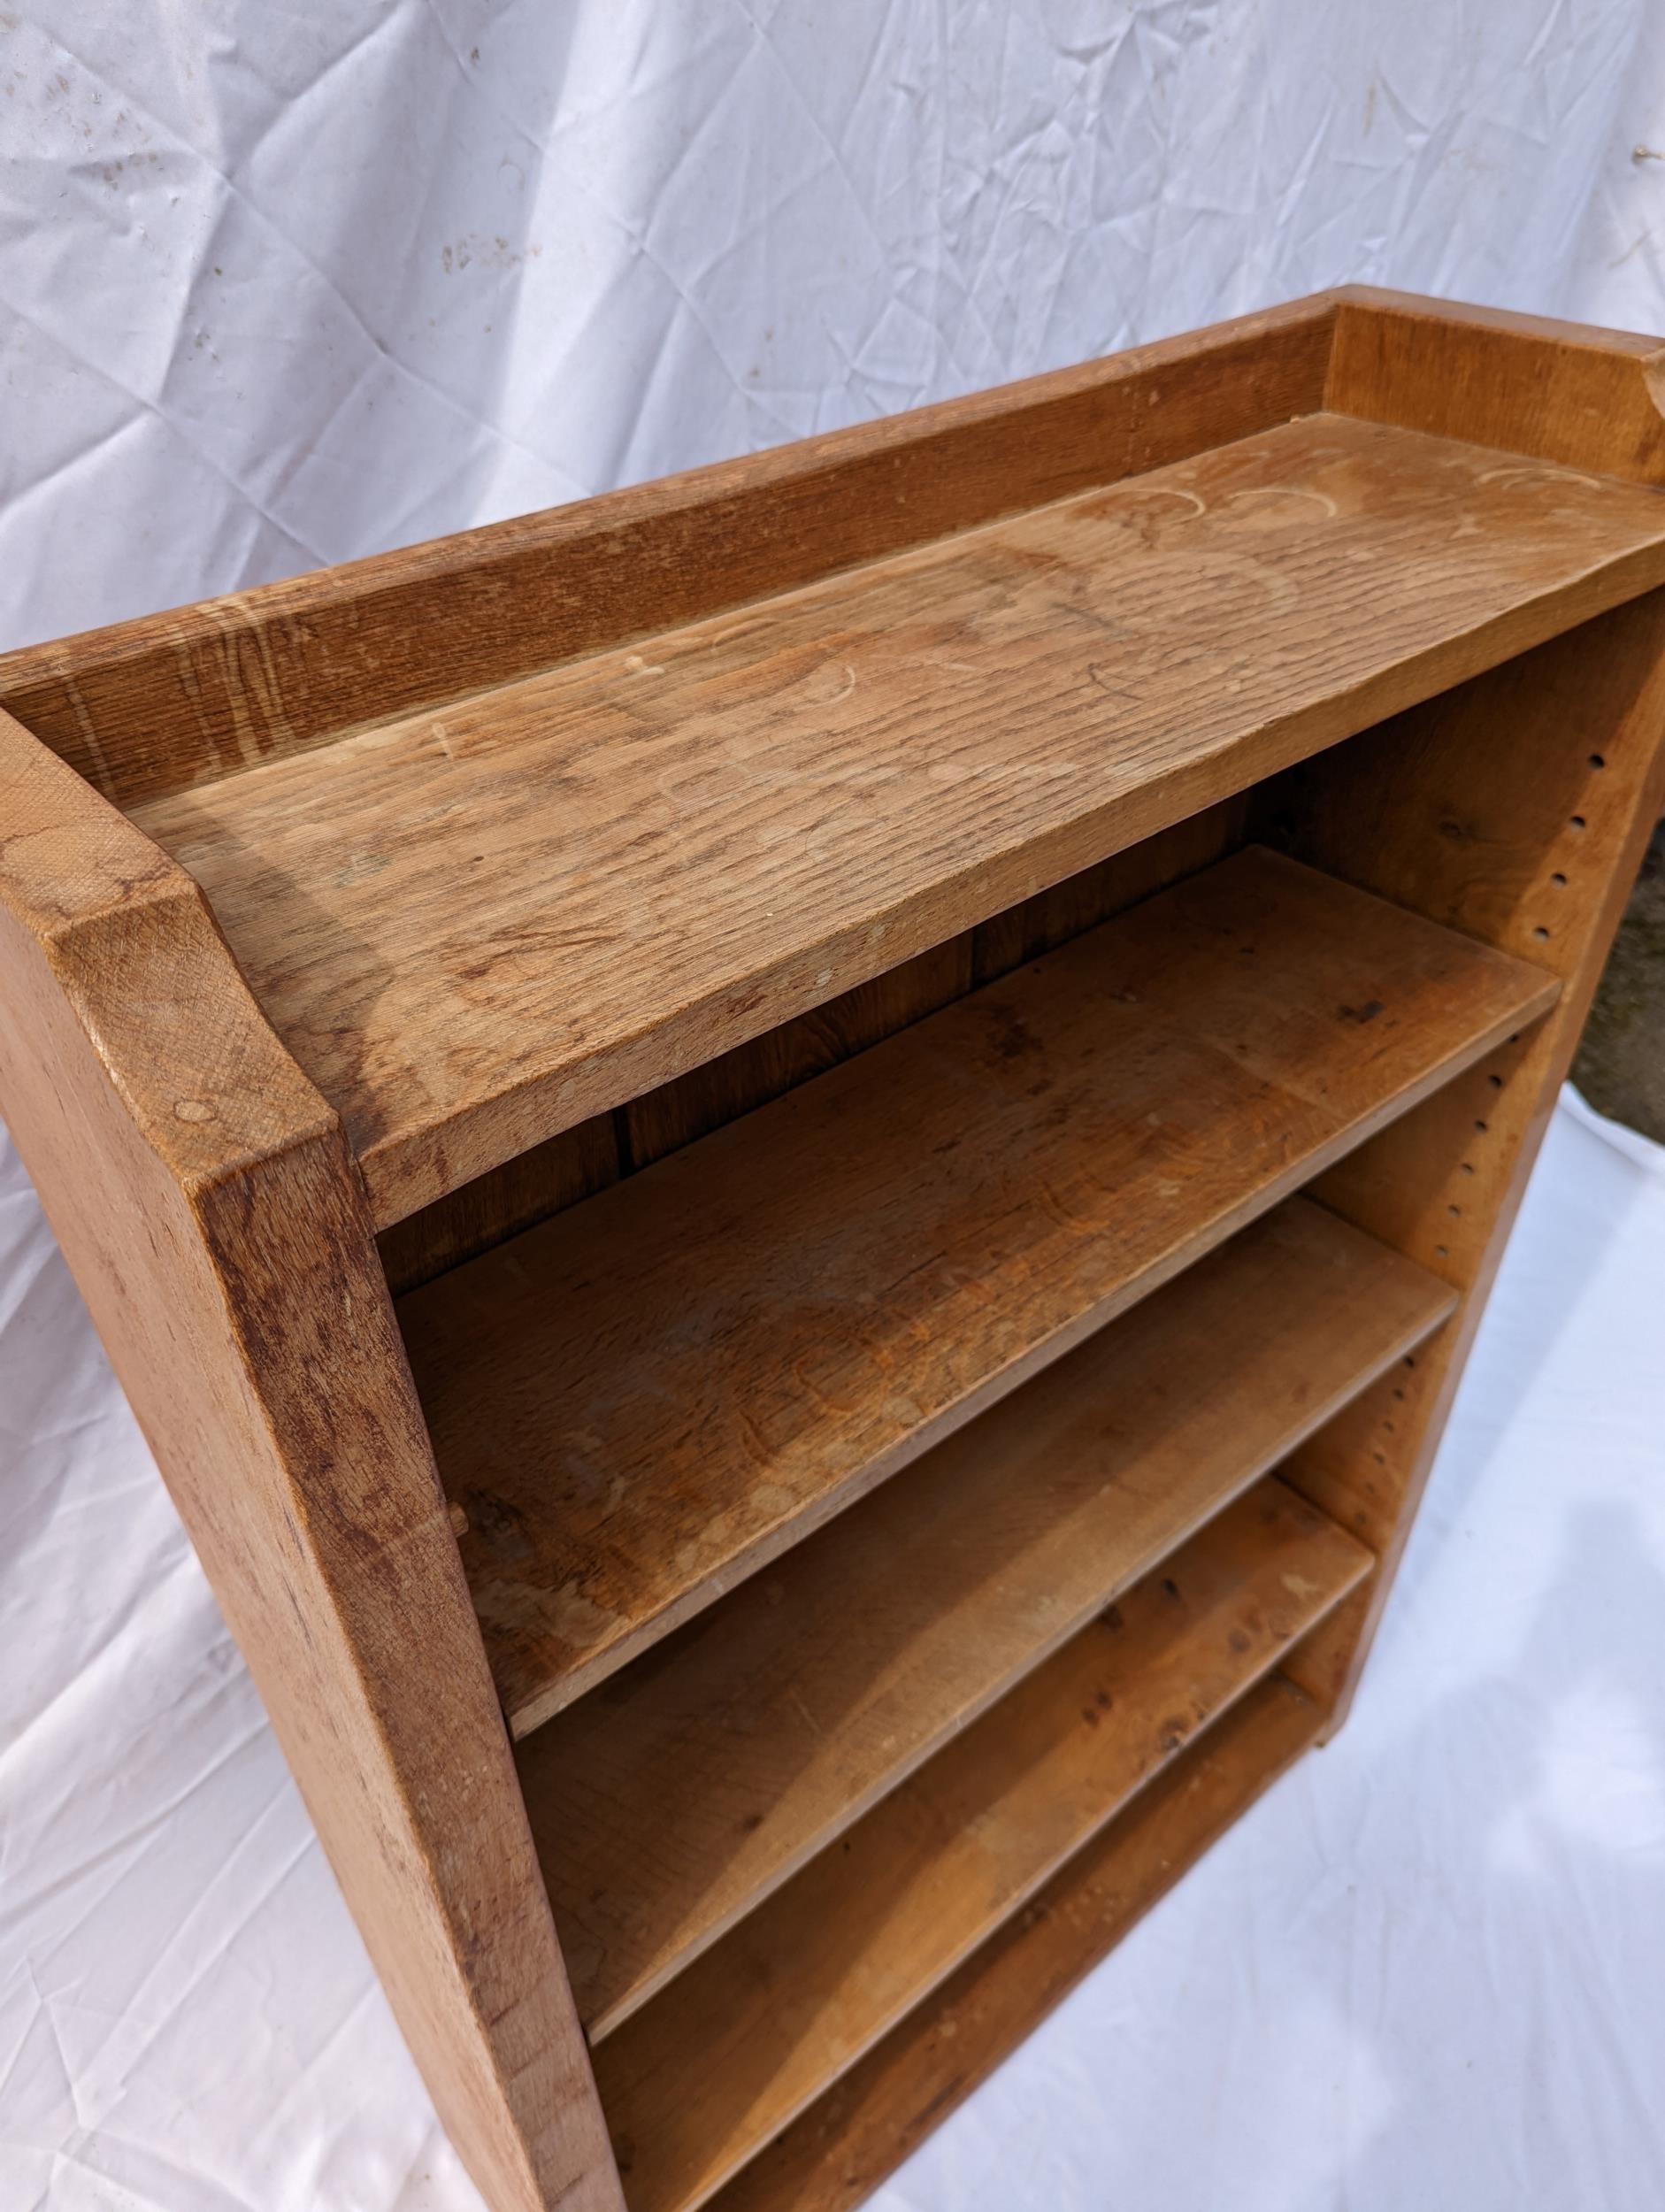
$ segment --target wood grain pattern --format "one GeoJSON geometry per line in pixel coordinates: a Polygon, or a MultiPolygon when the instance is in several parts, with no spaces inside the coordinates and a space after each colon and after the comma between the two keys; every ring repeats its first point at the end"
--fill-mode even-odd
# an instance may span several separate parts
{"type": "Polygon", "coordinates": [[[1287,1647],[1370,1570],[1370,1554],[1270,1478],[1234,1504],[994,1706],[681,1975],[596,2051],[596,2072],[632,2212],[691,2212],[1007,1920],[1159,1770],[1275,1663],[1287,1647]]]}
{"type": "Polygon", "coordinates": [[[1504,461],[1494,451],[1323,415],[675,632],[144,806],[135,818],[203,885],[258,1000],[298,1063],[342,1114],[381,1226],[591,1114],[616,1105],[1374,720],[1665,579],[1665,503],[1653,491],[1504,461]]]}
{"type": "Polygon", "coordinates": [[[1352,286],[1334,293],[1336,320],[1326,382],[1325,406],[1352,415],[1497,448],[1610,478],[1665,485],[1665,348],[1660,338],[1352,286]]]}
{"type": "Polygon", "coordinates": [[[625,1671],[538,1730],[519,1750],[521,1781],[580,2016],[595,2043],[945,1741],[1435,1329],[1455,1305],[1454,1293],[1321,1209],[1298,1198],[1285,1203],[989,1411],[625,1671]]]}
{"type": "Polygon", "coordinates": [[[0,703],[123,808],[331,740],[343,731],[510,681],[541,668],[800,585],[1000,515],[1135,474],[1316,410],[1321,403],[1334,310],[1320,296],[1017,383],[311,575],[0,657],[0,703]]]}
{"type": "Polygon", "coordinates": [[[420,1286],[533,1224],[549,1217],[613,1183],[632,1164],[621,1155],[619,1114],[603,1114],[590,1118],[457,1187],[433,1203],[378,1232],[377,1243],[389,1287],[395,1294],[420,1286]]]}
{"type": "Polygon", "coordinates": [[[283,1055],[237,976],[199,891],[173,864],[3,714],[0,720],[0,1105],[236,1639],[445,2125],[497,2212],[611,2212],[620,2201],[593,2085],[434,1466],[376,1256],[363,1194],[334,1114],[283,1055]]]}
{"type": "Polygon", "coordinates": [[[686,1150],[400,1302],[400,1317],[447,1488],[469,1511],[463,1557],[506,1713],[520,1735],[1214,1244],[1550,1003],[1551,979],[1264,852],[1247,851],[1184,883],[686,1150]]]}
{"type": "Polygon", "coordinates": [[[1319,1181],[1324,1202],[1414,1258],[1462,1294],[1459,1318],[1296,1455],[1290,1478],[1385,1556],[1385,1571],[1304,1653],[1302,1682],[1339,1716],[1346,1709],[1415,1514],[1464,1360],[1641,854],[1665,802],[1665,595],[1653,594],[1380,728],[1267,790],[1261,803],[1262,827],[1293,849],[1473,938],[1530,957],[1563,979],[1563,995],[1551,1019],[1521,1033],[1319,1181]]]}
{"type": "Polygon", "coordinates": [[[418,1286],[457,1264],[820,1073],[990,979],[1233,850],[1242,842],[1246,801],[1236,800],[1209,808],[1051,890],[721,1056],[606,1116],[594,1118],[474,1180],[380,1233],[378,1242],[395,1293],[418,1286]]]}
{"type": "Polygon", "coordinates": [[[718,2212],[852,2212],[1015,2048],[1313,1741],[1322,1710],[1280,1673],[1256,1686],[1179,1756],[946,1983],[748,2165],[712,2201],[718,2212]]]}

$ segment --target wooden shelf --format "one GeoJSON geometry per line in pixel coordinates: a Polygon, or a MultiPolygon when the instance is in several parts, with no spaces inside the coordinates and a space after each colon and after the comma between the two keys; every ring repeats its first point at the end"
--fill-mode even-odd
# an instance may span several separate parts
{"type": "Polygon", "coordinates": [[[343,1116],[383,1225],[594,1112],[622,1102],[1191,811],[1665,578],[1665,512],[1657,493],[1380,423],[1323,412],[717,617],[648,637],[136,807],[134,818],[203,885],[254,993],[295,1058],[343,1116]]]}
{"type": "Polygon", "coordinates": [[[1256,1686],[1132,1799],[1132,1804],[1073,1856],[1034,1899],[710,2200],[721,2212],[851,2212],[1021,2043],[1139,1920],[1312,1744],[1324,1724],[1324,1709],[1280,1672],[1256,1686]]]}
{"type": "Polygon", "coordinates": [[[1370,1552],[1270,1478],[1232,1505],[889,1795],[598,2047],[595,2067],[632,2212],[690,2212],[1010,1917],[1171,1758],[1266,1671],[1370,1570],[1370,1552]]]}
{"type": "Polygon", "coordinates": [[[875,1483],[1226,1236],[1554,1002],[1557,985],[1538,971],[1290,862],[1254,849],[1192,879],[687,1149],[402,1300],[401,1318],[443,1480],[469,1516],[462,1555],[506,1714],[522,1735],[875,1483]]]}
{"type": "Polygon", "coordinates": [[[527,1740],[518,1755],[521,1781],[580,2016],[596,2041],[932,1752],[1446,1318],[1456,1301],[1446,1286],[1319,1207],[1292,1199],[1079,1348],[527,1740]]]}

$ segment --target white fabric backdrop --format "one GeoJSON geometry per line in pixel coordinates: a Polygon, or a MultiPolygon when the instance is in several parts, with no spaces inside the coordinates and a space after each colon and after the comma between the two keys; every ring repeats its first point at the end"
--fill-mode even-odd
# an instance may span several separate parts
{"type": "MultiPolygon", "coordinates": [[[[0,645],[18,643],[440,532],[1064,362],[1351,277],[1665,331],[1665,13],[1640,0],[1214,0],[552,5],[394,0],[278,10],[234,0],[16,1],[0,19],[0,645]]],[[[1665,2073],[1665,1390],[1660,1332],[1665,1163],[1566,1111],[1556,1121],[1368,1686],[1347,1733],[1281,1788],[880,2197],[885,2212],[976,2212],[1161,2200],[1170,2212],[1651,2208],[1665,2201],[1657,2085],[1665,2073]]],[[[0,2207],[108,2212],[478,2212],[397,2039],[259,1710],[16,1164],[0,1156],[0,2207]]]]}
{"type": "Polygon", "coordinates": [[[1632,158],[1638,144],[1665,151],[1665,10],[1635,0],[354,0],[280,9],[246,0],[15,0],[0,19],[0,330],[7,432],[0,458],[0,644],[14,644],[361,554],[1061,364],[1351,278],[1665,330],[1665,160],[1632,158]]]}

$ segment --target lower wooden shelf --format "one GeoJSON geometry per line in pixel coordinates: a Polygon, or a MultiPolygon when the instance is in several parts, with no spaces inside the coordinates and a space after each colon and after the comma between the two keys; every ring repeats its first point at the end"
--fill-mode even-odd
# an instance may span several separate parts
{"type": "Polygon", "coordinates": [[[1244,1495],[907,1779],[596,2047],[595,2068],[632,2212],[693,2212],[990,1938],[1194,1738],[1244,1694],[1372,1568],[1370,1553],[1271,1477],[1244,1495]]]}
{"type": "Polygon", "coordinates": [[[1321,1709],[1283,1674],[1274,1671],[1155,1778],[975,1954],[756,2156],[710,2201],[714,2212],[851,2212],[1041,2024],[1047,2016],[1316,1740],[1324,1718],[1321,1709]]]}
{"type": "Polygon", "coordinates": [[[518,1752],[522,1784],[580,2016],[596,2040],[947,1740],[1436,1327],[1455,1304],[1446,1286],[1317,1205],[1295,1198],[1201,1262],[526,1740],[518,1752]]]}

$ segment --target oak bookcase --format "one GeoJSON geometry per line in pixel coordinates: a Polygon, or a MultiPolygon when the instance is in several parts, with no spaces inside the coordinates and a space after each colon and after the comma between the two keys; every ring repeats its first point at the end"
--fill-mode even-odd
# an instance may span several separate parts
{"type": "Polygon", "coordinates": [[[0,660],[0,1102],[254,1677],[445,2124],[495,2212],[761,2212],[856,2203],[1294,1757],[1341,1720],[1537,1142],[1665,785],[1665,354],[1650,340],[1348,289],[1021,385],[0,660]]]}

